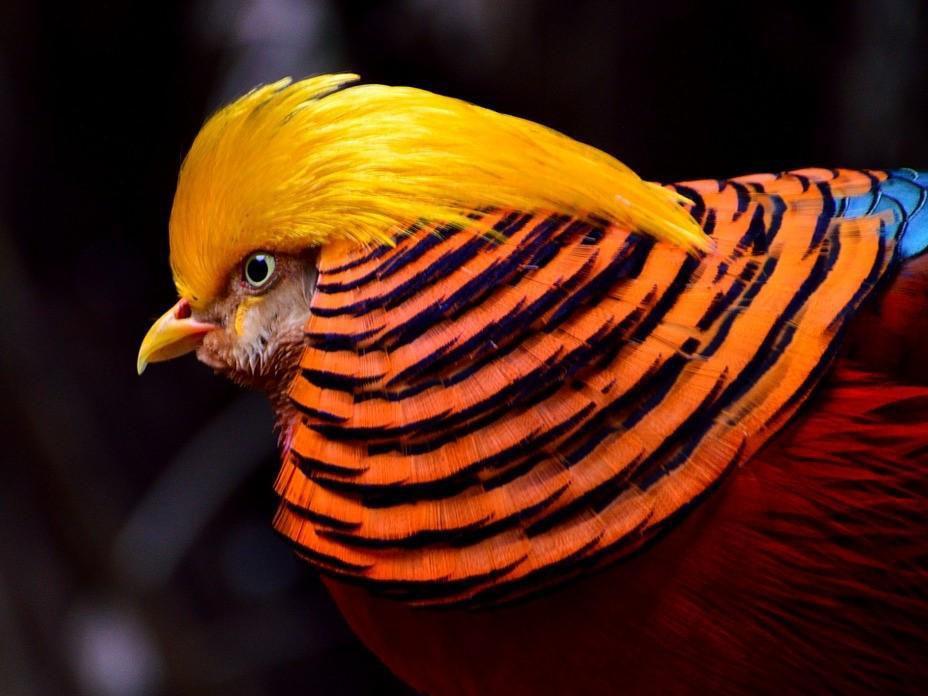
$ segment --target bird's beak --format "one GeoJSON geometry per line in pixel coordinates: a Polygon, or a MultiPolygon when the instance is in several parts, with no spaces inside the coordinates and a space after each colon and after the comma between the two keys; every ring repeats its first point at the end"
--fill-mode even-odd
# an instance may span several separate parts
{"type": "Polygon", "coordinates": [[[214,324],[195,320],[191,316],[191,309],[187,299],[181,299],[152,325],[142,341],[137,360],[137,369],[140,376],[149,363],[169,360],[195,350],[199,347],[205,335],[218,327],[214,324]]]}

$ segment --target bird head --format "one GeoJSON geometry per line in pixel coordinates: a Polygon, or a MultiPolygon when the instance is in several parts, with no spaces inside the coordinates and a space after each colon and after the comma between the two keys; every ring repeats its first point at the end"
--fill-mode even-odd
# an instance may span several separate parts
{"type": "Polygon", "coordinates": [[[244,384],[277,391],[296,367],[315,287],[315,261],[320,250],[396,244],[397,232],[418,221],[452,224],[465,221],[472,212],[489,208],[530,211],[549,211],[617,223],[694,250],[706,248],[706,238],[673,191],[644,181],[614,158],[540,125],[418,89],[377,85],[351,85],[356,75],[322,75],[297,82],[286,80],[257,88],[211,116],[197,136],[181,168],[169,225],[171,266],[180,300],[156,321],[144,339],[138,357],[138,368],[194,351],[202,362],[244,384]]]}

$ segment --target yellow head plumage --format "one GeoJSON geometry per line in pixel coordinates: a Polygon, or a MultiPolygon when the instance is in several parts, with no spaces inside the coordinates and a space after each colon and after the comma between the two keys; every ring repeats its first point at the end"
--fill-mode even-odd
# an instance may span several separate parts
{"type": "Polygon", "coordinates": [[[342,86],[359,78],[351,74],[320,76],[292,83],[287,79],[255,89],[213,115],[198,134],[182,166],[170,220],[171,264],[179,293],[196,306],[206,304],[222,290],[232,269],[253,250],[292,252],[342,239],[362,244],[390,243],[395,229],[418,220],[463,221],[467,213],[482,208],[554,211],[580,216],[595,216],[695,250],[707,247],[706,236],[680,203],[684,200],[667,189],[644,181],[616,159],[543,126],[419,89],[373,85],[342,86]]]}

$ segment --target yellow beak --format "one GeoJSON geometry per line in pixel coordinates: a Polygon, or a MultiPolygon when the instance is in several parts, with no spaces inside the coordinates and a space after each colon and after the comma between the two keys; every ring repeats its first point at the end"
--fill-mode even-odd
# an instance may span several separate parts
{"type": "Polygon", "coordinates": [[[149,363],[169,360],[197,349],[206,334],[218,327],[214,324],[191,319],[191,309],[187,300],[181,299],[152,325],[142,341],[137,360],[137,371],[140,376],[149,363]]]}

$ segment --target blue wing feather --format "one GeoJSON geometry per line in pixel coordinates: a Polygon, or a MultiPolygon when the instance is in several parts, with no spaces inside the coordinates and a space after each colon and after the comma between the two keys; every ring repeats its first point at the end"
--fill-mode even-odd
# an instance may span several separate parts
{"type": "Polygon", "coordinates": [[[928,172],[920,172],[910,169],[896,169],[888,172],[889,177],[878,186],[880,200],[875,207],[875,212],[892,208],[896,219],[892,233],[900,238],[899,253],[903,259],[912,258],[928,250],[928,178],[928,172]]]}

